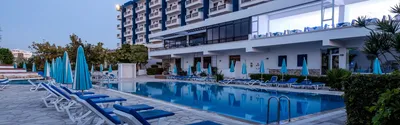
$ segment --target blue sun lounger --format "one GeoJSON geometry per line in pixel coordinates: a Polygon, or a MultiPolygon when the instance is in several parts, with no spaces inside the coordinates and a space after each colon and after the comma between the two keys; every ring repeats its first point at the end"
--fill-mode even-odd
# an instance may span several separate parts
{"type": "MultiPolygon", "coordinates": [[[[75,122],[76,121],[78,121],[83,118],[74,115],[80,113],[71,113],[71,110],[69,109],[73,109],[72,107],[77,103],[75,102],[71,99],[71,94],[66,93],[57,87],[53,85],[50,85],[51,88],[55,91],[57,95],[61,95],[61,99],[67,101],[63,104],[60,104],[60,106],[56,106],[57,111],[66,111],[70,119],[75,122]]],[[[78,97],[82,99],[91,99],[93,103],[99,104],[102,103],[112,103],[126,101],[126,99],[122,98],[107,98],[110,96],[106,95],[86,95],[76,94],[72,94],[72,95],[76,95],[78,97]]],[[[154,107],[142,104],[137,104],[139,105],[133,105],[127,106],[131,108],[132,108],[136,110],[144,110],[153,109],[154,107]]],[[[103,109],[106,113],[111,114],[112,114],[114,109],[112,108],[103,107],[103,109]]],[[[62,87],[62,89],[66,89],[69,90],[68,88],[64,87],[62,87]]]]}
{"type": "Polygon", "coordinates": [[[272,76],[271,79],[264,82],[260,82],[260,85],[263,86],[271,86],[275,85],[275,87],[278,81],[278,77],[276,76],[272,76]]]}
{"type": "Polygon", "coordinates": [[[161,118],[162,118],[174,115],[174,113],[162,110],[152,110],[148,111],[138,112],[135,110],[128,107],[123,106],[115,104],[114,105],[113,107],[117,110],[114,111],[121,121],[122,125],[124,123],[133,124],[131,125],[135,124],[150,125],[150,123],[146,120],[159,119],[158,123],[159,122],[160,123],[161,118]]]}
{"type": "MultiPolygon", "coordinates": [[[[149,125],[151,124],[147,121],[150,120],[155,119],[159,119],[159,123],[162,118],[174,115],[174,113],[166,111],[160,110],[155,110],[140,112],[135,111],[137,110],[133,110],[128,107],[123,106],[115,104],[114,103],[114,107],[116,110],[114,111],[115,113],[119,118],[121,122],[122,123],[126,123],[130,125],[138,124],[145,125],[149,125]]],[[[222,125],[211,121],[203,121],[201,122],[200,122],[189,124],[190,125],[222,125]]]]}
{"type": "Polygon", "coordinates": [[[293,89],[294,88],[310,88],[318,90],[320,88],[325,86],[325,83],[317,82],[314,83],[310,80],[305,80],[300,83],[294,84],[292,84],[293,89]]]}
{"type": "Polygon", "coordinates": [[[10,80],[8,79],[3,79],[5,80],[0,80],[0,90],[6,89],[4,88],[8,86],[8,82],[10,82],[10,80]]]}
{"type": "Polygon", "coordinates": [[[295,84],[298,79],[296,78],[291,78],[287,81],[279,82],[277,84],[278,87],[286,86],[287,87],[291,87],[292,84],[295,84]]]}

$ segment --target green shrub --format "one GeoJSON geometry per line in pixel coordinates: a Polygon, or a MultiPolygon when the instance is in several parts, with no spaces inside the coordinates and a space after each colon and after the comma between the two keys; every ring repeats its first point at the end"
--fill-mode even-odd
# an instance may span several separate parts
{"type": "Polygon", "coordinates": [[[208,75],[204,72],[206,71],[202,71],[199,75],[203,77],[207,76],[208,75]]]}
{"type": "Polygon", "coordinates": [[[400,87],[400,77],[396,75],[352,75],[343,81],[344,91],[345,92],[344,97],[346,106],[347,118],[347,124],[352,125],[368,125],[372,124],[372,118],[376,115],[376,111],[371,112],[368,108],[373,106],[379,99],[379,95],[383,93],[387,90],[389,90],[400,87]]]}
{"type": "MultiPolygon", "coordinates": [[[[320,76],[321,77],[313,76],[308,76],[307,78],[312,81],[315,82],[319,82],[326,83],[328,87],[329,85],[326,77],[320,76]]],[[[262,77],[264,81],[269,80],[270,80],[272,76],[277,76],[279,81],[280,80],[282,79],[282,75],[270,74],[263,74],[262,77]]],[[[294,78],[298,78],[297,82],[300,82],[304,80],[305,78],[304,76],[290,75],[284,75],[284,79],[289,80],[287,79],[294,78]]],[[[261,74],[250,74],[250,78],[252,79],[261,80],[261,74]]]]}
{"type": "Polygon", "coordinates": [[[385,93],[381,94],[375,106],[370,107],[370,111],[372,112],[376,112],[375,116],[372,119],[372,121],[373,125],[392,125],[399,124],[400,122],[400,90],[398,87],[397,89],[389,90],[388,89],[385,93]]]}
{"type": "Polygon", "coordinates": [[[350,71],[343,69],[332,69],[327,72],[327,76],[328,84],[331,88],[333,88],[337,90],[342,90],[343,87],[342,82],[345,79],[350,76],[351,76],[352,73],[350,71]]]}
{"type": "Polygon", "coordinates": [[[158,68],[158,65],[154,64],[150,66],[152,67],[150,68],[158,68]]]}
{"type": "Polygon", "coordinates": [[[147,74],[148,75],[158,75],[162,74],[163,70],[162,68],[148,68],[147,70],[146,68],[147,74]]]}
{"type": "Polygon", "coordinates": [[[215,78],[217,82],[223,80],[224,80],[224,73],[223,75],[221,70],[219,73],[215,74],[215,78]]]}

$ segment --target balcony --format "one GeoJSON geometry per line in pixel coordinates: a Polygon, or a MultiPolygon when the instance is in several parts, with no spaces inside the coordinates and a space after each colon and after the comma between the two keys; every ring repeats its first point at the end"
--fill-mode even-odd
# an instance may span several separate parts
{"type": "Polygon", "coordinates": [[[132,11],[129,9],[125,12],[124,11],[124,16],[125,18],[133,15],[132,11]]]}
{"type": "Polygon", "coordinates": [[[117,36],[118,39],[121,39],[121,34],[118,33],[117,36]]]}
{"type": "Polygon", "coordinates": [[[203,20],[203,12],[194,12],[194,13],[187,15],[186,16],[186,22],[189,23],[197,22],[198,21],[203,20]]]}
{"type": "Polygon", "coordinates": [[[155,24],[150,25],[150,29],[148,30],[152,31],[161,30],[161,24],[157,23],[155,24]]]}
{"type": "Polygon", "coordinates": [[[150,20],[158,18],[161,18],[161,12],[157,11],[158,12],[154,12],[150,13],[149,18],[150,20]]]}
{"type": "Polygon", "coordinates": [[[191,8],[201,6],[203,5],[203,0],[186,0],[186,8],[191,8]]]}
{"type": "Polygon", "coordinates": [[[231,3],[227,3],[225,4],[219,5],[215,7],[210,8],[209,15],[211,16],[215,16],[223,14],[232,12],[233,8],[231,3]]]}
{"type": "Polygon", "coordinates": [[[131,20],[129,20],[123,23],[125,24],[122,26],[127,27],[134,25],[133,24],[131,20]]]}
{"type": "Polygon", "coordinates": [[[166,14],[172,14],[177,13],[181,11],[181,9],[182,8],[178,7],[178,5],[174,5],[174,6],[166,8],[167,10],[166,9],[166,14]]]}
{"type": "Polygon", "coordinates": [[[141,22],[145,22],[145,17],[143,16],[139,17],[138,16],[135,20],[136,24],[143,23],[141,22]]]}
{"type": "Polygon", "coordinates": [[[137,12],[135,13],[140,13],[145,11],[145,5],[138,5],[140,6],[136,7],[135,11],[137,12]]]}
{"type": "Polygon", "coordinates": [[[117,29],[120,30],[121,30],[121,24],[117,24],[117,29]]]}
{"type": "Polygon", "coordinates": [[[145,33],[146,29],[145,31],[146,28],[145,27],[142,27],[138,28],[135,30],[136,34],[140,34],[145,33]]]}
{"type": "Polygon", "coordinates": [[[180,21],[177,19],[173,19],[171,20],[167,20],[166,25],[166,27],[170,28],[171,27],[180,26],[180,21]]]}
{"type": "Polygon", "coordinates": [[[271,1],[273,0],[241,0],[240,7],[242,8],[246,8],[259,4],[271,1]]]}
{"type": "Polygon", "coordinates": [[[150,3],[149,7],[152,8],[161,6],[161,0],[152,0],[150,3]]]}
{"type": "Polygon", "coordinates": [[[121,20],[122,18],[122,17],[119,13],[117,16],[117,20],[121,20]]]}
{"type": "Polygon", "coordinates": [[[124,33],[124,37],[132,36],[134,34],[130,31],[125,31],[124,33]]]}
{"type": "Polygon", "coordinates": [[[144,38],[140,38],[136,39],[135,45],[136,44],[144,44],[144,38]]]}

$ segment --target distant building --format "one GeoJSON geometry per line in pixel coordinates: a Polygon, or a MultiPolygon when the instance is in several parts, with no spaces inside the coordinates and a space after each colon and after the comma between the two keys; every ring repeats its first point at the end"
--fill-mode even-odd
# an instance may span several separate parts
{"type": "Polygon", "coordinates": [[[22,58],[27,59],[31,57],[32,57],[33,53],[32,55],[32,52],[18,49],[12,49],[11,51],[15,59],[16,58],[22,58]]]}

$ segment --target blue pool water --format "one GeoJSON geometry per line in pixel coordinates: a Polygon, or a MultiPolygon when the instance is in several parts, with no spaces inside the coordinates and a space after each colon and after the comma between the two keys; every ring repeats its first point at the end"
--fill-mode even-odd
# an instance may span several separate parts
{"type": "MultiPolygon", "coordinates": [[[[147,82],[143,83],[127,83],[111,84],[107,86],[110,88],[143,96],[183,105],[202,110],[205,110],[237,118],[265,124],[266,119],[267,107],[269,97],[276,96],[280,96],[284,95],[290,97],[291,115],[292,118],[325,111],[344,107],[344,100],[340,96],[303,93],[280,91],[272,91],[260,89],[249,89],[237,87],[221,86],[214,84],[197,84],[185,82],[147,82]]],[[[269,118],[271,122],[276,121],[277,117],[277,106],[278,104],[276,100],[272,100],[269,118]]],[[[288,101],[283,99],[281,101],[281,120],[288,119],[288,101]]]]}

